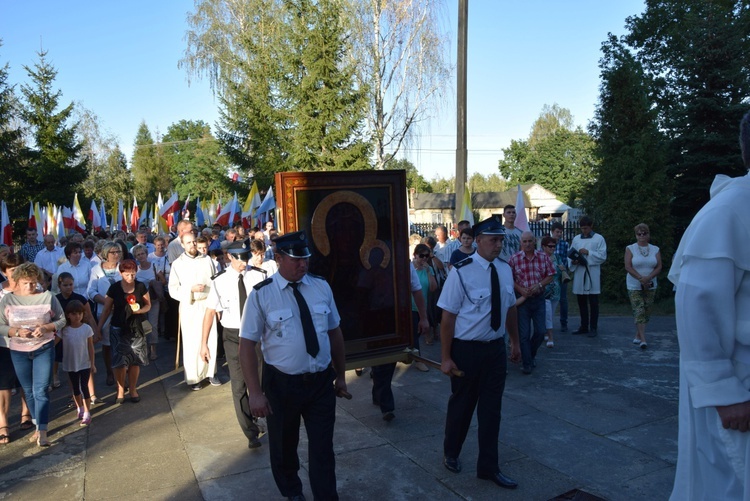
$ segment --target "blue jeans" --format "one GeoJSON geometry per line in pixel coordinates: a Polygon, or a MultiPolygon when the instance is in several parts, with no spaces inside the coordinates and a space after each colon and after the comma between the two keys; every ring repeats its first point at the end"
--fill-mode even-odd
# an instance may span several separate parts
{"type": "Polygon", "coordinates": [[[54,347],[54,342],[50,341],[37,350],[30,352],[22,352],[11,350],[11,356],[17,377],[24,391],[29,410],[38,430],[47,430],[49,418],[49,406],[48,389],[50,382],[55,352],[54,347]]]}
{"type": "Polygon", "coordinates": [[[527,369],[533,368],[533,362],[539,347],[543,341],[546,322],[545,323],[546,308],[545,301],[542,295],[529,298],[518,307],[518,328],[523,367],[527,369]],[[532,330],[532,322],[533,324],[533,333],[532,330]]]}

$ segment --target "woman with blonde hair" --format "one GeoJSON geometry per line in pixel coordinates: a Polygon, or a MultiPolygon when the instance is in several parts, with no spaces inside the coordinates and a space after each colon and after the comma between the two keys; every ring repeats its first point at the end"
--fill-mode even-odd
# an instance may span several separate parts
{"type": "Polygon", "coordinates": [[[641,349],[647,349],[647,344],[645,337],[646,324],[648,323],[657,285],[657,277],[662,269],[661,255],[658,247],[649,243],[650,237],[649,227],[643,223],[639,223],[634,229],[637,242],[626,247],[624,261],[626,274],[626,283],[636,326],[636,334],[632,344],[638,344],[641,349]]]}

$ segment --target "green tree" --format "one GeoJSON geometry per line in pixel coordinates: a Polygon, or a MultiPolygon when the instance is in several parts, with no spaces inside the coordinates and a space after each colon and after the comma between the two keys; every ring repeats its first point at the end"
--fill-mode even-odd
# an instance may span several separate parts
{"type": "MultiPolygon", "coordinates": [[[[610,35],[609,40],[603,44],[603,56],[600,62],[601,81],[599,102],[590,129],[597,142],[595,152],[599,161],[594,173],[596,180],[588,189],[585,198],[586,211],[596,220],[597,228],[608,241],[608,259],[603,266],[602,289],[606,298],[627,301],[627,296],[623,284],[623,267],[625,247],[634,242],[633,227],[641,222],[650,226],[652,242],[660,247],[663,262],[667,265],[672,259],[672,228],[670,220],[663,215],[668,213],[671,185],[667,173],[665,139],[657,124],[657,117],[652,97],[652,84],[630,51],[610,35]]],[[[669,287],[662,287],[663,292],[668,293],[669,287]]]]}
{"type": "Polygon", "coordinates": [[[507,190],[507,182],[497,174],[492,174],[485,176],[479,173],[475,173],[470,176],[468,183],[470,193],[491,192],[503,192],[507,190]]]}
{"type": "Polygon", "coordinates": [[[555,123],[555,114],[562,114],[561,109],[549,108],[549,113],[543,113],[532,128],[532,132],[537,131],[533,145],[527,140],[512,140],[511,145],[503,150],[503,158],[499,162],[499,172],[512,185],[530,183],[537,183],[554,193],[559,198],[570,204],[574,204],[581,194],[585,185],[592,181],[593,170],[596,162],[593,154],[594,142],[591,136],[579,128],[571,130],[561,125],[566,121],[556,121],[562,126],[555,128],[547,127],[551,123],[555,123]]]}
{"type": "Polygon", "coordinates": [[[294,169],[362,168],[368,151],[363,147],[358,125],[362,116],[361,89],[353,85],[352,63],[342,58],[349,48],[347,16],[349,11],[344,0],[250,0],[243,2],[230,2],[226,0],[198,0],[194,14],[189,15],[188,48],[180,64],[193,76],[208,76],[220,102],[220,119],[217,134],[230,161],[246,175],[251,175],[262,185],[272,183],[274,172],[294,169]]]}
{"type": "Polygon", "coordinates": [[[190,195],[208,199],[214,196],[225,197],[231,193],[232,189],[229,178],[228,169],[229,165],[225,155],[221,153],[220,145],[210,132],[210,126],[203,121],[180,120],[168,127],[167,132],[162,139],[162,144],[164,151],[164,162],[167,167],[168,177],[182,200],[190,195]]]}
{"type": "Polygon", "coordinates": [[[146,123],[142,121],[138,128],[134,142],[133,154],[131,162],[131,170],[133,178],[133,187],[136,198],[142,201],[156,202],[159,193],[168,198],[170,193],[173,189],[174,185],[160,144],[156,143],[146,123]]]}
{"type": "Polygon", "coordinates": [[[8,84],[8,74],[9,66],[7,63],[0,68],[0,170],[3,174],[3,181],[0,185],[0,198],[6,201],[11,219],[21,216],[20,210],[27,208],[28,200],[28,194],[26,190],[26,181],[25,150],[23,142],[23,130],[18,122],[19,108],[13,85],[8,84]]]}
{"type": "Polygon", "coordinates": [[[545,104],[539,117],[534,123],[531,130],[528,142],[531,147],[534,147],[537,143],[550,136],[560,129],[570,130],[574,130],[575,126],[572,114],[567,108],[561,108],[556,102],[551,106],[545,104]]]}
{"type": "Polygon", "coordinates": [[[29,163],[26,169],[26,189],[30,197],[42,204],[50,203],[70,206],[72,202],[72,195],[81,182],[87,177],[86,159],[81,156],[82,144],[76,140],[77,123],[67,125],[74,107],[73,103],[58,111],[58,107],[62,92],[52,88],[58,71],[46,59],[47,51],[38,52],[39,60],[33,67],[23,66],[31,80],[30,84],[22,85],[21,91],[25,99],[21,115],[29,127],[30,136],[34,144],[30,151],[29,163]]]}
{"type": "MultiPolygon", "coordinates": [[[[89,177],[90,184],[95,189],[90,196],[98,201],[104,198],[105,204],[110,214],[112,208],[117,206],[118,200],[123,199],[126,204],[131,203],[130,196],[133,192],[133,183],[130,170],[128,170],[127,159],[120,149],[118,145],[114,145],[112,149],[108,151],[106,157],[99,167],[93,179],[89,177]]],[[[149,204],[156,201],[156,199],[148,200],[149,204]]],[[[143,209],[143,199],[139,203],[143,209]]],[[[87,212],[85,207],[83,212],[87,212]]]]}
{"type": "Polygon", "coordinates": [[[92,199],[98,203],[103,198],[107,207],[116,206],[118,199],[129,197],[133,190],[131,173],[127,168],[127,161],[120,167],[114,159],[118,159],[123,156],[115,137],[103,129],[100,118],[91,110],[84,107],[81,103],[77,103],[74,113],[76,122],[78,123],[77,134],[78,139],[82,145],[81,155],[87,159],[87,177],[82,183],[82,193],[79,193],[79,201],[85,214],[92,199]]]}
{"type": "Polygon", "coordinates": [[[455,193],[455,178],[444,179],[436,176],[430,182],[431,187],[433,193],[455,193]]]}
{"type": "Polygon", "coordinates": [[[347,42],[347,33],[351,31],[346,21],[351,18],[342,15],[342,9],[347,9],[347,3],[341,0],[286,0],[285,4],[288,11],[288,45],[286,63],[288,76],[284,81],[283,92],[290,97],[290,114],[296,124],[291,142],[290,159],[298,170],[347,170],[368,168],[369,144],[363,139],[361,131],[365,113],[366,93],[355,86],[355,66],[344,56],[350,47],[347,42]]]}
{"type": "Polygon", "coordinates": [[[408,189],[413,189],[418,193],[431,193],[433,190],[430,184],[419,172],[413,163],[406,159],[390,159],[385,165],[386,170],[406,170],[406,183],[408,189]]]}
{"type": "Polygon", "coordinates": [[[627,19],[628,34],[623,38],[644,67],[647,77],[653,79],[660,127],[668,137],[668,175],[675,180],[671,213],[677,236],[681,235],[693,216],[709,199],[709,186],[716,174],[741,175],[746,171],[741,162],[736,138],[737,125],[747,109],[750,83],[750,5],[746,0],[725,0],[708,2],[703,0],[648,0],[644,14],[627,19]]]}

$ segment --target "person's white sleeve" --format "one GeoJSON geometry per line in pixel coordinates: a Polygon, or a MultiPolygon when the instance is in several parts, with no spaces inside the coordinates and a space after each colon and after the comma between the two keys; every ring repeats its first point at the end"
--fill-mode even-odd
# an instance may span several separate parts
{"type": "Polygon", "coordinates": [[[588,264],[594,266],[603,264],[607,258],[607,249],[606,242],[603,237],[599,236],[598,241],[596,245],[593,249],[589,249],[589,253],[587,259],[588,264]]]}
{"type": "Polygon", "coordinates": [[[419,291],[423,289],[422,288],[419,278],[413,265],[410,261],[409,267],[410,265],[410,271],[411,279],[410,277],[411,285],[411,292],[419,291]]]}
{"type": "Polygon", "coordinates": [[[730,259],[704,259],[689,256],[683,263],[676,299],[681,363],[685,374],[693,405],[697,408],[732,404],[750,401],[750,393],[735,374],[732,357],[736,347],[737,324],[736,293],[744,272],[736,268],[730,259]]]}

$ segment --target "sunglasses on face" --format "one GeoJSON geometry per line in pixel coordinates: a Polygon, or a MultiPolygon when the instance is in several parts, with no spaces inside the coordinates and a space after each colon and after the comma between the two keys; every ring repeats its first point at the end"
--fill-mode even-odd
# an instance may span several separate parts
{"type": "Polygon", "coordinates": [[[419,254],[418,257],[425,259],[430,257],[430,254],[419,254]]]}

